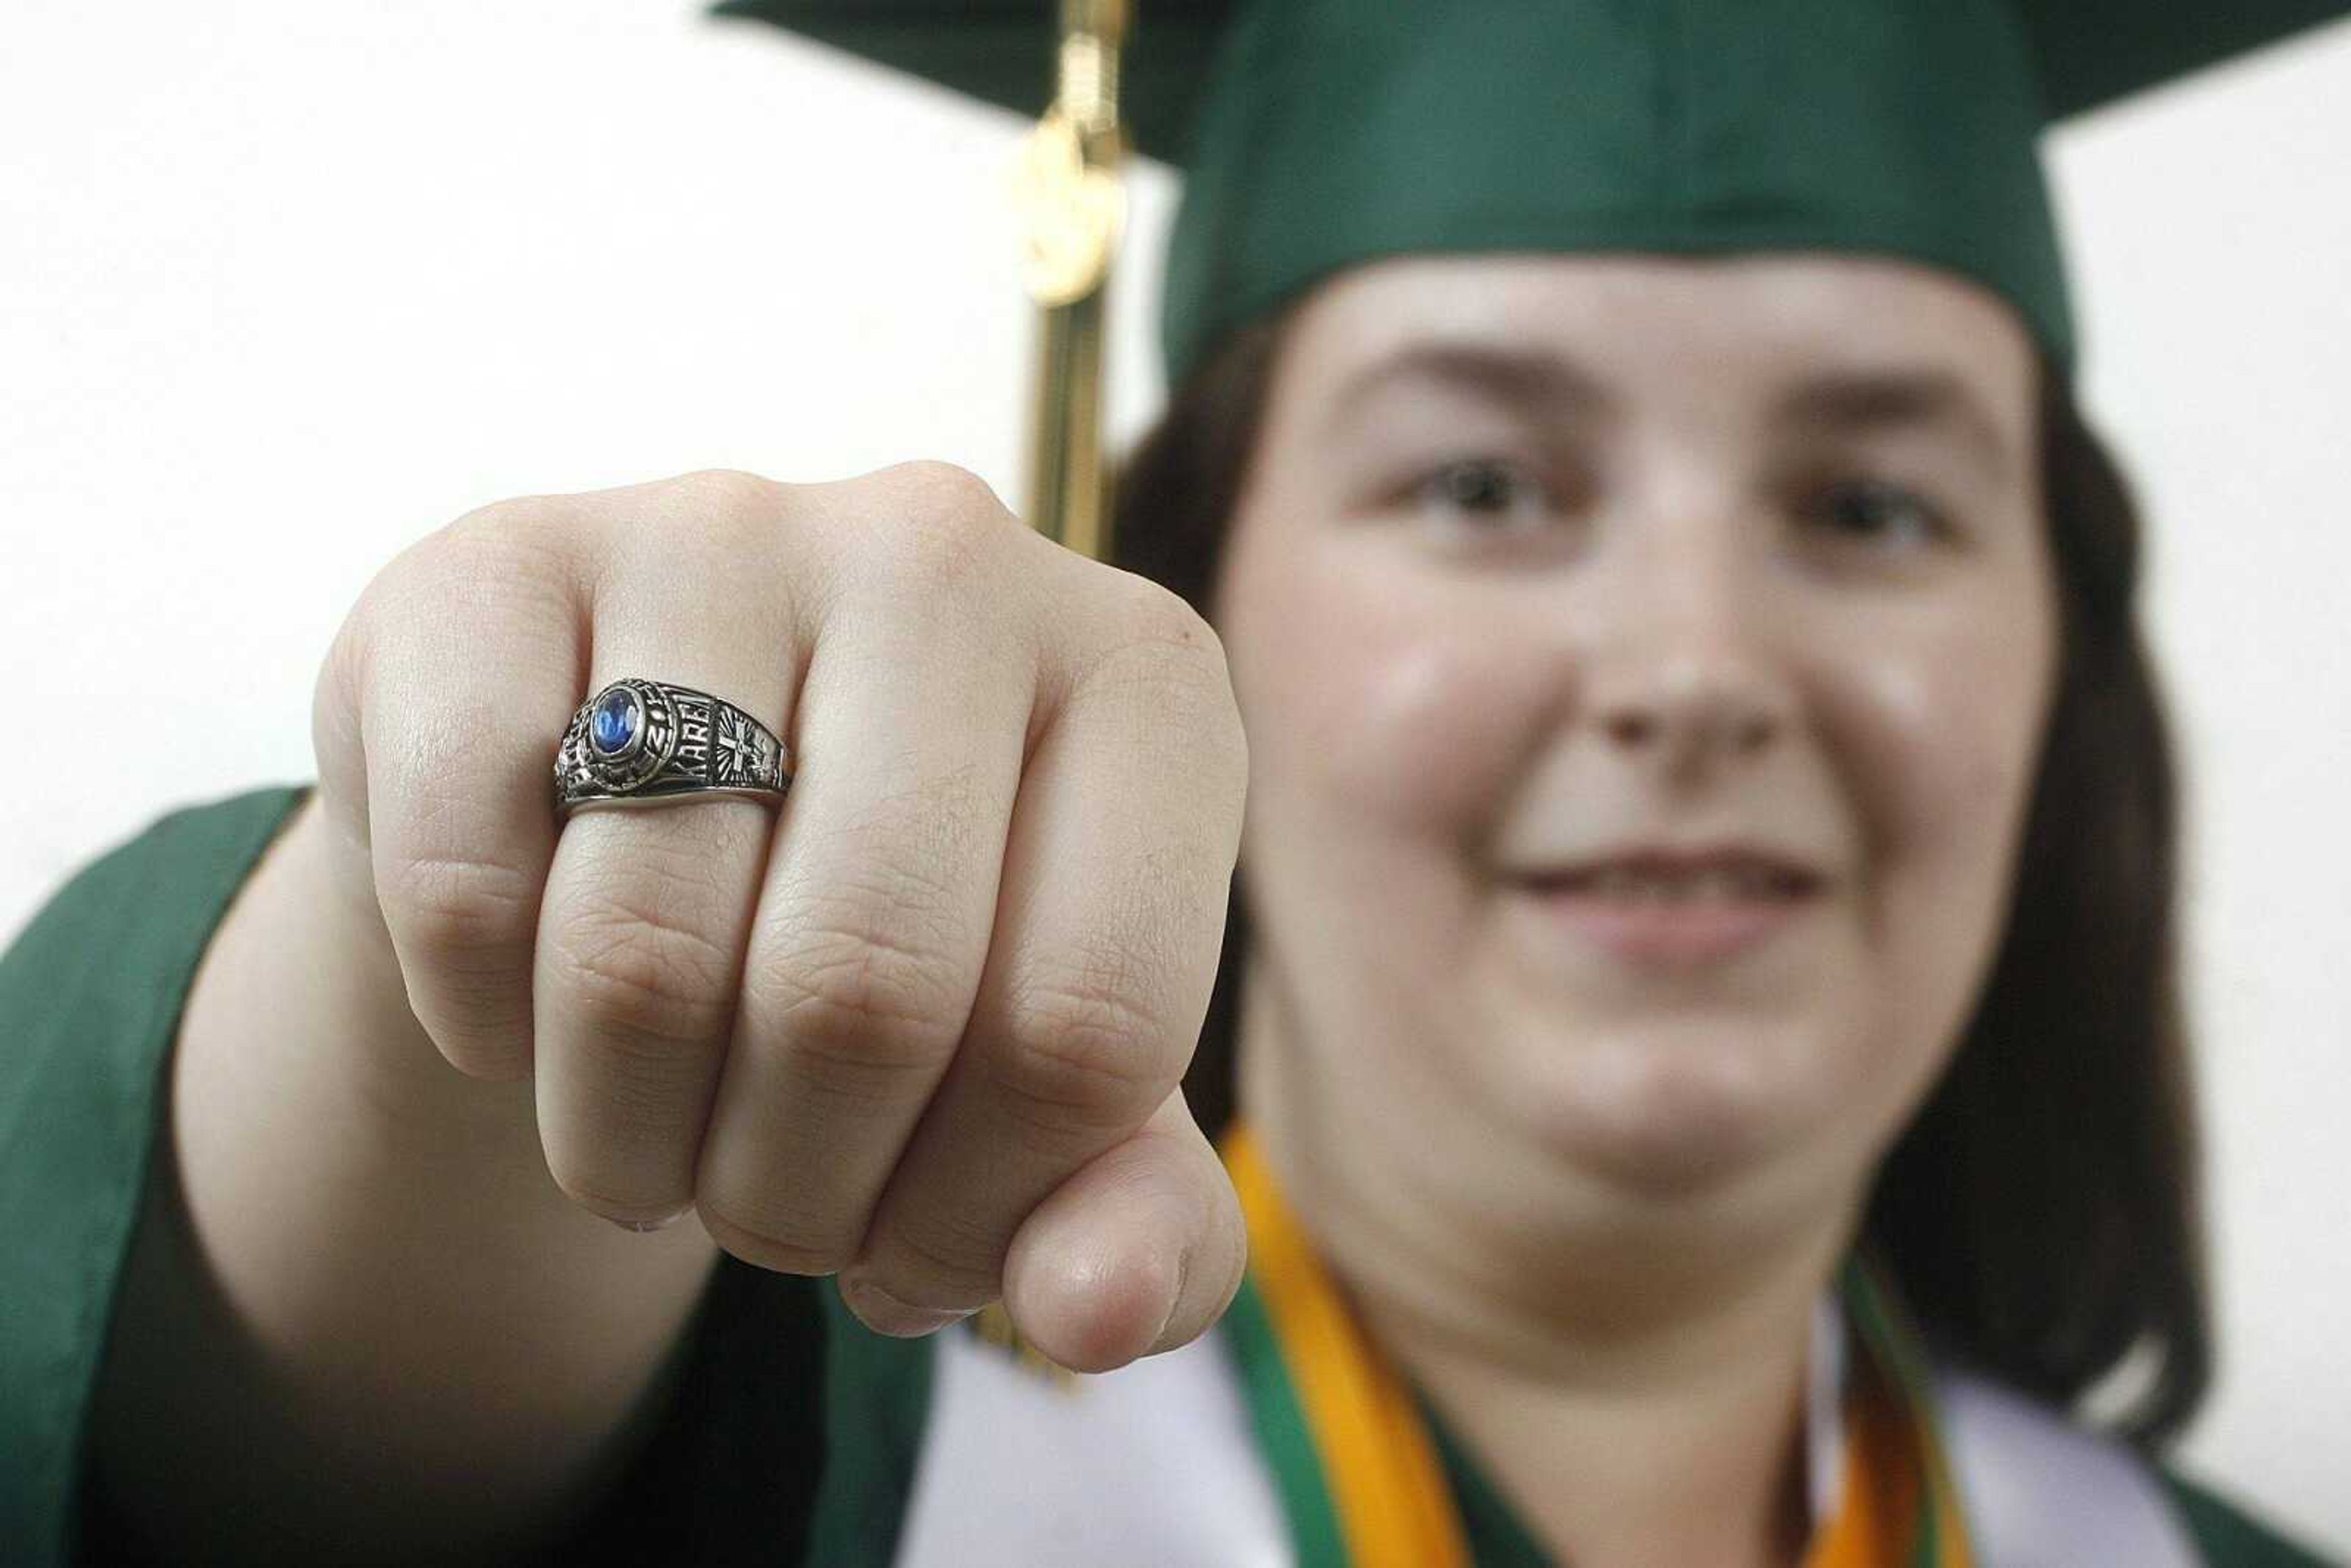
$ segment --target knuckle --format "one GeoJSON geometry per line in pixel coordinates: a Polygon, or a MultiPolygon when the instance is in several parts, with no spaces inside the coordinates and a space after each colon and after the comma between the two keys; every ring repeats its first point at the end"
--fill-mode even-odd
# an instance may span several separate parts
{"type": "Polygon", "coordinates": [[[579,527],[582,510],[576,497],[559,495],[530,495],[498,499],[462,515],[423,541],[428,548],[458,552],[483,546],[509,549],[519,541],[538,548],[579,527]]]}
{"type": "Polygon", "coordinates": [[[803,1013],[803,1017],[819,1019],[818,1028],[798,1030],[778,1057],[792,1088],[826,1112],[837,1108],[863,1119],[920,1103],[955,1047],[946,1030],[907,1026],[858,1027],[838,1010],[803,1013]]]}
{"type": "Polygon", "coordinates": [[[784,486],[751,471],[730,467],[709,467],[679,476],[671,483],[674,488],[697,497],[704,497],[746,513],[772,509],[784,486]]]}
{"type": "Polygon", "coordinates": [[[1114,579],[1118,625],[1129,640],[1163,647],[1174,653],[1194,654],[1219,668],[1223,663],[1223,646],[1215,627],[1182,595],[1148,576],[1105,566],[1114,579]]]}
{"type": "Polygon", "coordinates": [[[366,615],[392,642],[414,636],[416,628],[444,629],[455,619],[475,627],[543,629],[553,643],[572,622],[569,590],[577,579],[573,555],[578,542],[534,501],[503,502],[461,519],[405,550],[370,583],[360,602],[366,615]]]}
{"type": "Polygon", "coordinates": [[[965,580],[978,567],[984,553],[1002,542],[1009,515],[990,488],[977,476],[947,463],[906,464],[887,471],[886,526],[877,531],[880,544],[876,563],[890,582],[925,591],[965,580]]]}
{"type": "Polygon", "coordinates": [[[1079,974],[1041,974],[1021,983],[1009,998],[1006,1038],[986,1061],[990,1080],[1021,1118],[1052,1130],[1127,1131],[1146,1117],[1174,1087],[1182,1069],[1169,1049],[1172,1034],[1157,1009],[1137,999],[1139,989],[1127,964],[1114,961],[1079,974]]]}
{"type": "Polygon", "coordinates": [[[735,956],[723,945],[675,918],[632,905],[611,894],[587,898],[557,932],[552,947],[577,1002],[591,1021],[624,1034],[678,1043],[702,1042],[723,1037],[732,1018],[735,956]]]}
{"type": "Polygon", "coordinates": [[[1116,574],[1123,580],[1124,607],[1131,623],[1146,639],[1165,643],[1172,647],[1213,653],[1220,662],[1222,655],[1222,643],[1212,624],[1181,594],[1149,577],[1121,570],[1116,574]]]}
{"type": "Polygon", "coordinates": [[[725,559],[747,565],[774,548],[778,522],[785,509],[784,486],[742,469],[699,469],[660,486],[661,504],[658,508],[675,528],[654,531],[650,537],[632,537],[639,547],[665,550],[677,548],[679,533],[722,554],[725,559]]]}
{"type": "Polygon", "coordinates": [[[907,934],[925,922],[909,910],[842,895],[812,911],[781,957],[747,977],[745,993],[763,1023],[761,1037],[776,1039],[789,1053],[796,1074],[846,1098],[872,1102],[893,1101],[908,1075],[934,1071],[960,1037],[967,1004],[957,967],[942,956],[946,943],[907,934]]]}
{"type": "Polygon", "coordinates": [[[893,465],[877,476],[893,486],[901,505],[916,513],[964,521],[977,516],[1002,514],[1005,509],[992,487],[975,472],[952,463],[935,460],[915,460],[893,465]]]}
{"type": "Polygon", "coordinates": [[[1222,641],[1212,626],[1176,594],[1146,581],[1149,593],[1136,592],[1134,608],[1120,620],[1115,635],[1099,647],[1078,680],[1073,695],[1081,701],[1104,701],[1138,709],[1148,715],[1154,741],[1182,759],[1186,770],[1237,801],[1245,790],[1249,759],[1248,737],[1222,641]]]}
{"type": "Polygon", "coordinates": [[[1110,630],[1089,678],[1162,685],[1213,698],[1222,706],[1233,706],[1229,666],[1224,644],[1215,628],[1186,600],[1158,583],[1130,573],[1119,574],[1126,580],[1119,589],[1110,630]]]}
{"type": "Polygon", "coordinates": [[[534,940],[539,889],[536,876],[522,870],[484,860],[457,857],[418,857],[402,860],[388,876],[379,877],[379,901],[396,944],[411,950],[434,967],[458,973],[488,974],[515,967],[534,940]]]}

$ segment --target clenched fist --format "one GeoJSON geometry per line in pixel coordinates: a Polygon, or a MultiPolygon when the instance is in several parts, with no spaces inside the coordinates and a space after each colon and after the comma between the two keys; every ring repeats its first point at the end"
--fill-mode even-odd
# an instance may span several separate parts
{"type": "Polygon", "coordinates": [[[797,486],[722,471],[608,491],[511,500],[471,513],[402,554],[363,593],[323,666],[313,712],[322,806],[344,885],[380,908],[417,1020],[452,1066],[480,1080],[531,1079],[544,1161],[563,1194],[622,1225],[645,1228],[690,1213],[721,1249],[772,1270],[839,1276],[845,1301],[883,1333],[925,1333],[998,1298],[1032,1343],[1070,1367],[1101,1371],[1192,1340],[1217,1320],[1238,1283],[1245,1250],[1235,1196],[1177,1089],[1210,998],[1243,813],[1247,749],[1218,638],[1178,596],[1033,533],[962,470],[919,463],[836,484],[797,486]],[[783,737],[794,778],[781,805],[714,794],[559,817],[550,768],[565,724],[587,695],[624,676],[681,684],[734,703],[783,737]]]}

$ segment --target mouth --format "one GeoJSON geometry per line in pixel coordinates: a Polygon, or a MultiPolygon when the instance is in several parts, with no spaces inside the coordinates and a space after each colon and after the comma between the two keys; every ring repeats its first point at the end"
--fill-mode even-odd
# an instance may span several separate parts
{"type": "Polygon", "coordinates": [[[1755,950],[1797,929],[1826,901],[1826,878],[1795,865],[1753,857],[1733,856],[1679,862],[1640,856],[1520,880],[1517,883],[1550,926],[1569,942],[1596,949],[1622,962],[1646,967],[1684,968],[1723,962],[1755,950]]]}

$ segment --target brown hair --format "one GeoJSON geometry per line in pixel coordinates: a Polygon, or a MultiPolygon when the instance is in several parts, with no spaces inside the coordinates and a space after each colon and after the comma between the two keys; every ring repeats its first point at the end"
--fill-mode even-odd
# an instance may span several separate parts
{"type": "MultiPolygon", "coordinates": [[[[2077,408],[2064,376],[2043,367],[2040,458],[2062,611],[2061,666],[1999,953],[1949,1067],[1879,1169],[1865,1221],[1864,1243],[1885,1263],[1938,1350],[2064,1407],[2132,1360],[2133,1388],[2111,1424],[2147,1449],[2178,1434],[2204,1396],[2210,1372],[2194,1107],[2174,947],[2178,790],[2162,701],[2136,615],[2142,528],[2124,479],[2077,408]]],[[[1174,397],[1164,419],[1131,455],[1120,478],[1113,561],[1163,583],[1210,617],[1225,533],[1245,482],[1289,314],[1279,311],[1238,330],[1174,397]]],[[[1213,1139],[1234,1112],[1234,1040],[1249,934],[1241,874],[1236,873],[1216,991],[1185,1086],[1194,1113],[1213,1139]]]]}

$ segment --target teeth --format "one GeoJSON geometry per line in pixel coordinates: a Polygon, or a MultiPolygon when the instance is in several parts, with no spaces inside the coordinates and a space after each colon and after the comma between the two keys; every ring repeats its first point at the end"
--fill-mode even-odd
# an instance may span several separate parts
{"type": "Polygon", "coordinates": [[[1712,867],[1687,873],[1669,873],[1624,867],[1604,867],[1582,881],[1586,889],[1604,896],[1636,903],[1661,903],[1699,899],[1752,899],[1776,896],[1782,891],[1779,875],[1765,868],[1743,867],[1712,867]]]}

